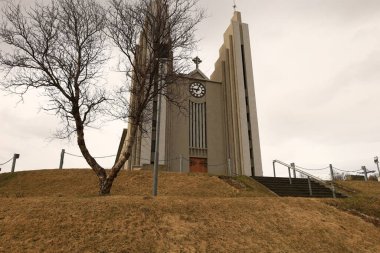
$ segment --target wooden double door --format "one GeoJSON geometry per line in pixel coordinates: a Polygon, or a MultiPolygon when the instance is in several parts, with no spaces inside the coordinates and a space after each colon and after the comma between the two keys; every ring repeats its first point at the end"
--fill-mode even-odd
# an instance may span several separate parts
{"type": "Polygon", "coordinates": [[[204,158],[190,157],[190,172],[193,173],[208,173],[207,164],[207,158],[204,158]]]}

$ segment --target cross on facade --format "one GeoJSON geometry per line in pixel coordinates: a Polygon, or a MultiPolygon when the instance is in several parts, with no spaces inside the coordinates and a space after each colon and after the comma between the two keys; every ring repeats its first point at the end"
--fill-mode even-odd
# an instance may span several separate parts
{"type": "Polygon", "coordinates": [[[196,65],[196,69],[199,69],[199,64],[203,62],[201,60],[198,56],[194,58],[193,61],[196,65]]]}
{"type": "Polygon", "coordinates": [[[233,1],[234,5],[233,6],[235,12],[237,8],[236,1],[236,0],[233,1]]]}

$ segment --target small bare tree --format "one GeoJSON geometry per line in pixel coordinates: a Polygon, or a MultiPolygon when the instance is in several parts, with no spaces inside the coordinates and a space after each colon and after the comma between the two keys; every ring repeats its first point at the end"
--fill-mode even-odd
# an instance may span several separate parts
{"type": "Polygon", "coordinates": [[[150,106],[153,100],[166,89],[161,85],[158,59],[166,58],[172,62],[170,71],[165,75],[165,83],[172,83],[177,79],[176,74],[183,63],[177,60],[185,59],[186,53],[193,48],[195,26],[203,16],[203,12],[193,12],[197,0],[146,0],[130,2],[113,0],[108,12],[94,0],[56,0],[47,5],[36,5],[28,10],[24,10],[18,5],[9,4],[4,10],[4,18],[0,30],[0,39],[12,49],[10,53],[0,52],[0,65],[7,73],[7,77],[2,84],[5,89],[12,93],[23,95],[33,88],[38,90],[49,99],[49,103],[43,109],[54,112],[65,123],[59,132],[59,137],[64,138],[76,133],[77,142],[82,154],[99,179],[99,194],[104,195],[109,194],[114,181],[124,164],[129,158],[137,130],[151,110],[150,106]],[[103,64],[107,61],[107,37],[105,32],[106,26],[110,36],[127,60],[127,75],[131,84],[119,90],[114,114],[121,118],[128,118],[133,127],[130,131],[129,145],[116,162],[108,174],[90,153],[85,142],[85,128],[89,126],[97,119],[104,109],[104,105],[108,98],[106,92],[98,83],[103,64]],[[131,102],[127,99],[126,92],[134,94],[131,102]]]}
{"type": "Polygon", "coordinates": [[[84,134],[85,127],[90,126],[97,118],[107,100],[106,91],[98,83],[98,79],[102,65],[108,60],[106,42],[107,38],[104,32],[106,21],[106,13],[103,7],[93,0],[58,0],[46,5],[37,4],[28,10],[22,9],[20,5],[8,4],[3,11],[4,17],[0,30],[0,39],[12,49],[7,52],[1,52],[0,59],[1,66],[7,73],[7,78],[2,82],[2,86],[9,92],[23,95],[33,88],[39,91],[48,98],[48,102],[43,109],[53,112],[62,120],[63,124],[57,136],[64,139],[76,132],[78,145],[84,157],[99,178],[101,185],[107,179],[106,172],[91,155],[86,145],[84,134]]]}

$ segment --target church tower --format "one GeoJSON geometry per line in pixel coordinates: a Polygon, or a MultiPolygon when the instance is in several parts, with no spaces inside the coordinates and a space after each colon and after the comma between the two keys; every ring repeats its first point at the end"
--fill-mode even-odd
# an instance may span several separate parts
{"type": "Polygon", "coordinates": [[[224,43],[219,51],[219,58],[216,62],[214,71],[210,79],[223,82],[223,90],[225,102],[226,117],[227,147],[226,145],[228,155],[234,162],[237,174],[257,176],[262,176],[262,166],[256,103],[253,74],[252,65],[252,59],[248,25],[242,22],[241,16],[240,12],[235,11],[230,25],[227,29],[224,35],[224,43]]]}
{"type": "MultiPolygon", "coordinates": [[[[199,68],[201,61],[197,56],[194,60],[195,68],[192,72],[182,76],[177,84],[171,85],[170,92],[175,93],[177,97],[182,97],[176,104],[162,99],[159,148],[160,169],[175,172],[208,173],[218,175],[235,175],[262,176],[261,156],[257,115],[248,25],[242,22],[240,12],[235,12],[230,24],[224,35],[224,42],[219,51],[219,58],[215,64],[215,70],[209,79],[199,68]]],[[[151,131],[146,134],[139,134],[133,148],[133,152],[126,166],[127,169],[151,169],[154,152],[154,126],[151,131]]],[[[119,153],[126,144],[124,134],[119,149],[119,153]]],[[[156,114],[157,106],[152,106],[152,114],[156,114]]],[[[156,123],[152,121],[152,126],[156,123]]]]}

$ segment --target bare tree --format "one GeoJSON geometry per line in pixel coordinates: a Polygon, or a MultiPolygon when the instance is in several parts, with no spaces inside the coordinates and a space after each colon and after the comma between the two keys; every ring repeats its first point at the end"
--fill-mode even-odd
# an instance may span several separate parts
{"type": "Polygon", "coordinates": [[[205,16],[204,10],[196,7],[199,0],[112,0],[108,21],[108,34],[124,57],[124,68],[126,75],[125,85],[118,91],[116,99],[117,103],[113,110],[114,116],[128,120],[129,125],[127,145],[120,157],[120,161],[125,161],[130,157],[137,134],[143,134],[147,127],[151,127],[152,119],[157,111],[157,97],[162,94],[168,102],[180,107],[183,103],[184,96],[178,92],[177,87],[184,81],[183,74],[187,72],[189,60],[197,42],[194,36],[196,27],[205,16]]]}
{"type": "Polygon", "coordinates": [[[137,0],[133,1],[121,0],[112,0],[109,14],[108,31],[111,38],[124,57],[124,68],[126,75],[126,84],[119,90],[116,116],[124,119],[128,119],[130,124],[139,127],[145,122],[151,120],[153,108],[151,107],[158,94],[163,95],[170,102],[180,106],[182,97],[177,96],[173,90],[178,82],[182,81],[183,73],[187,72],[189,59],[197,41],[194,36],[196,26],[204,17],[204,10],[196,8],[198,0],[137,0]],[[159,69],[164,66],[162,73],[159,69]]]}
{"type": "Polygon", "coordinates": [[[37,5],[26,11],[19,6],[10,4],[4,11],[4,18],[0,31],[0,39],[12,48],[11,53],[0,53],[0,65],[8,74],[2,85],[8,91],[22,96],[34,87],[50,100],[44,109],[55,113],[65,123],[59,133],[61,138],[76,134],[77,142],[82,154],[99,179],[99,194],[104,195],[109,194],[114,180],[130,156],[136,134],[153,110],[152,105],[158,94],[164,94],[173,104],[176,100],[168,91],[167,84],[174,84],[185,65],[183,60],[187,59],[195,41],[193,36],[195,27],[203,17],[203,12],[195,8],[197,0],[158,0],[126,1],[113,0],[107,13],[95,0],[56,0],[47,5],[37,5]],[[90,153],[86,145],[84,130],[93,123],[104,109],[104,104],[109,99],[105,90],[98,84],[102,66],[107,60],[107,38],[104,32],[107,25],[109,35],[125,57],[127,78],[125,86],[119,90],[113,114],[120,118],[128,119],[130,124],[128,147],[120,156],[108,174],[90,153]],[[164,58],[171,62],[165,75],[159,71],[161,65],[159,60],[164,58]],[[129,100],[126,93],[130,93],[133,97],[129,100]]]}
{"type": "Polygon", "coordinates": [[[107,100],[106,91],[98,83],[101,67],[108,60],[106,42],[107,38],[104,32],[106,21],[106,13],[103,7],[93,0],[56,0],[47,5],[36,4],[28,10],[22,9],[19,5],[9,4],[3,9],[4,18],[0,28],[0,39],[11,48],[8,53],[0,52],[0,65],[7,73],[6,79],[2,82],[2,86],[8,91],[22,96],[34,87],[49,99],[43,109],[53,112],[63,121],[62,127],[58,132],[58,137],[65,138],[76,132],[78,145],[84,157],[99,178],[101,186],[107,178],[105,170],[96,161],[90,153],[86,145],[84,134],[85,127],[90,126],[97,118],[107,100]]]}

